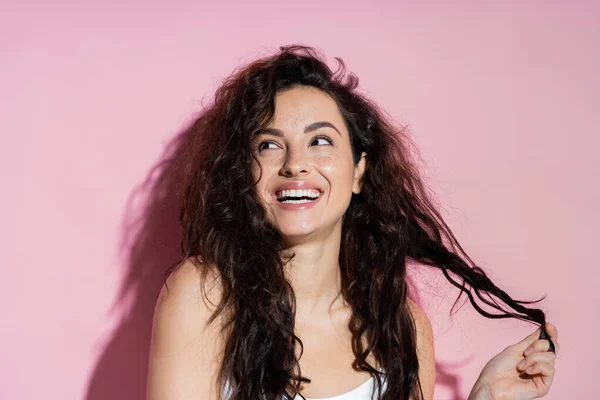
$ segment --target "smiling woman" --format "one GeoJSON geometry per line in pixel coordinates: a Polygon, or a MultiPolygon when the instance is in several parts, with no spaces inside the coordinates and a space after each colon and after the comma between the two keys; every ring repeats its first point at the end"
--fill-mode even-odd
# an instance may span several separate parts
{"type": "Polygon", "coordinates": [[[335,100],[321,90],[308,86],[292,86],[279,92],[275,98],[275,113],[268,127],[257,130],[253,137],[254,177],[257,182],[256,189],[262,204],[266,208],[268,220],[280,233],[288,246],[307,241],[316,239],[325,240],[333,231],[341,233],[341,226],[352,195],[360,193],[360,184],[366,164],[365,153],[355,163],[349,134],[335,100]],[[310,194],[301,192],[311,189],[310,194]]]}
{"type": "Polygon", "coordinates": [[[340,68],[333,73],[315,49],[289,45],[273,56],[250,63],[227,79],[217,91],[213,104],[204,110],[193,125],[183,166],[186,173],[182,201],[183,259],[169,269],[156,306],[150,354],[147,399],[187,399],[273,400],[314,398],[336,400],[385,399],[432,399],[435,373],[433,334],[427,315],[409,298],[405,267],[409,259],[436,268],[468,298],[476,310],[487,318],[516,318],[539,323],[542,327],[520,342],[507,347],[485,366],[469,399],[532,399],[547,394],[553,378],[557,335],[541,310],[524,306],[533,302],[515,300],[495,285],[465,253],[427,195],[427,191],[410,156],[408,132],[387,120],[374,104],[356,92],[358,78],[347,72],[338,58],[340,68]]]}

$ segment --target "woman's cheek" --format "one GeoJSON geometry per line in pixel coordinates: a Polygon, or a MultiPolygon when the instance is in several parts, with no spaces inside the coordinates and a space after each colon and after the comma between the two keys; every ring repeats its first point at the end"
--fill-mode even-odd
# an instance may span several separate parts
{"type": "Polygon", "coordinates": [[[331,183],[335,183],[338,185],[347,183],[351,184],[354,171],[354,167],[352,163],[344,163],[334,156],[323,156],[316,159],[316,164],[320,170],[331,183]]]}
{"type": "Polygon", "coordinates": [[[323,170],[328,171],[332,171],[336,169],[336,158],[329,154],[324,154],[326,155],[321,155],[317,157],[316,156],[315,162],[318,167],[323,170]]]}

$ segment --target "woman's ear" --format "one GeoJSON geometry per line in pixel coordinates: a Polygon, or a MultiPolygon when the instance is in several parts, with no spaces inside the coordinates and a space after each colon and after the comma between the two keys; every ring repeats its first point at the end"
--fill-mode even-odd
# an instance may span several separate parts
{"type": "Polygon", "coordinates": [[[366,154],[367,153],[363,152],[359,161],[355,166],[354,171],[354,177],[353,186],[352,190],[355,195],[361,192],[362,186],[362,181],[366,167],[367,160],[366,159],[366,154]]]}

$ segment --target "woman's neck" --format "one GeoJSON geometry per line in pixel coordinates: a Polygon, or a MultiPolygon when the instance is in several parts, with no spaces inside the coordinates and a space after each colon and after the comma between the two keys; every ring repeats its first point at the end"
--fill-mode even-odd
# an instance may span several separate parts
{"type": "Polygon", "coordinates": [[[285,266],[285,273],[294,291],[296,302],[296,319],[301,320],[324,315],[330,312],[342,298],[340,294],[341,286],[341,273],[339,265],[340,235],[330,235],[324,240],[302,243],[285,249],[284,254],[296,254],[285,266]]]}

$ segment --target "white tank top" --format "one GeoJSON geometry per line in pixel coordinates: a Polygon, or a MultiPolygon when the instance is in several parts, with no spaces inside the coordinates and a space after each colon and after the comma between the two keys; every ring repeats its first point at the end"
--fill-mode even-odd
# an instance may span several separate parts
{"type": "MultiPolygon", "coordinates": [[[[305,397],[306,400],[371,400],[377,398],[376,387],[377,385],[374,377],[371,378],[360,385],[354,389],[342,394],[331,397],[323,398],[313,398],[305,397]]],[[[382,391],[384,391],[386,387],[386,382],[385,377],[382,381],[382,391]]],[[[296,396],[293,400],[302,400],[301,396],[296,396]]]]}
{"type": "MultiPolygon", "coordinates": [[[[371,378],[355,388],[345,393],[331,397],[321,398],[313,398],[305,397],[306,400],[371,400],[376,398],[376,386],[375,378],[371,376],[371,378]]],[[[230,392],[229,382],[226,380],[222,395],[223,399],[228,400],[230,392]]],[[[382,392],[385,391],[386,385],[386,378],[384,377],[382,381],[382,392]]],[[[296,395],[293,400],[302,400],[302,397],[296,395]]]]}

